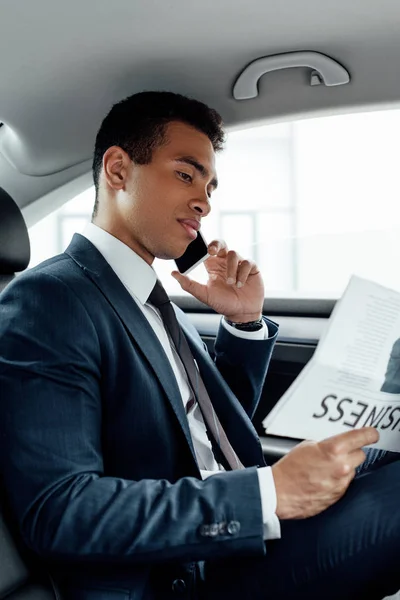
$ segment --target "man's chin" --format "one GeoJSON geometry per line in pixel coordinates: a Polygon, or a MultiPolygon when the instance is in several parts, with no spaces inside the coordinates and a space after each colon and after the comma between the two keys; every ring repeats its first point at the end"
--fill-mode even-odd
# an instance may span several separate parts
{"type": "Polygon", "coordinates": [[[157,258],[163,260],[175,260],[181,257],[185,252],[189,244],[188,243],[185,247],[178,249],[160,250],[162,251],[157,252],[156,257],[157,258]]]}

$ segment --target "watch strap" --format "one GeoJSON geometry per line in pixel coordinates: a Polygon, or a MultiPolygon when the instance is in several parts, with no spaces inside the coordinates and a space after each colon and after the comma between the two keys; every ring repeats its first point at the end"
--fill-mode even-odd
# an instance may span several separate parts
{"type": "Polygon", "coordinates": [[[225,318],[226,323],[236,329],[243,331],[251,332],[258,331],[263,328],[263,319],[261,318],[257,320],[248,322],[233,322],[228,319],[225,318]]]}

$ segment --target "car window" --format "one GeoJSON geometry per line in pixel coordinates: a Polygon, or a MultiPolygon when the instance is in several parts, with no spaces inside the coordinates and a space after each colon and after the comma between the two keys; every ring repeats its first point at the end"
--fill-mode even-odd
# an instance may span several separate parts
{"type": "MultiPolygon", "coordinates": [[[[398,162],[398,141],[400,133],[400,110],[384,111],[332,116],[268,125],[229,133],[225,151],[216,158],[220,186],[213,195],[211,215],[204,220],[203,231],[206,239],[224,238],[229,246],[257,262],[263,274],[267,296],[290,297],[335,298],[340,296],[352,272],[390,286],[400,288],[397,268],[400,258],[400,226],[398,162]]],[[[81,232],[90,218],[95,194],[92,187],[31,228],[32,254],[31,266],[65,249],[74,231],[81,232]]],[[[182,293],[178,283],[169,275],[174,266],[173,261],[155,261],[155,267],[170,294],[182,293]]],[[[199,280],[206,280],[205,267],[201,266],[192,273],[199,280]]]]}

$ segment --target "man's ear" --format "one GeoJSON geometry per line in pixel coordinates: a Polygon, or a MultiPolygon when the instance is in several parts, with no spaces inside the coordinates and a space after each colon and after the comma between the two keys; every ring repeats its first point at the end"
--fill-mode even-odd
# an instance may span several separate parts
{"type": "Polygon", "coordinates": [[[131,165],[131,160],[126,152],[121,148],[117,146],[109,147],[103,156],[103,175],[105,183],[112,189],[116,191],[124,189],[127,179],[129,169],[131,165]]]}

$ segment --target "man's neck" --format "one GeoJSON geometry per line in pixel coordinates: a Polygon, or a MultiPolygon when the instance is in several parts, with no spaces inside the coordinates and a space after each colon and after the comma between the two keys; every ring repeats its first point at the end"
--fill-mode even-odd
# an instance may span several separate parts
{"type": "Polygon", "coordinates": [[[115,224],[107,222],[99,217],[92,218],[92,223],[105,231],[122,242],[132,250],[148,264],[151,266],[154,261],[154,256],[142,245],[136,240],[125,230],[115,224]]]}

